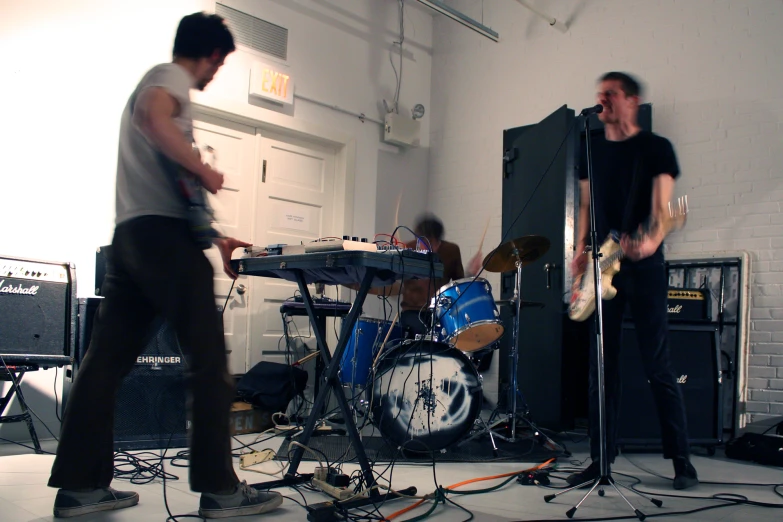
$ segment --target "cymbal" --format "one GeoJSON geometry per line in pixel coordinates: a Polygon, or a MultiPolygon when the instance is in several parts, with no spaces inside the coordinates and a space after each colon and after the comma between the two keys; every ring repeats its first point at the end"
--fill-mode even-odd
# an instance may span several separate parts
{"type": "Polygon", "coordinates": [[[517,260],[521,261],[523,266],[527,265],[537,260],[549,250],[550,246],[550,241],[546,238],[542,236],[531,235],[529,236],[523,236],[503,243],[486,256],[483,261],[483,266],[486,271],[499,273],[516,270],[516,264],[517,260]]]}

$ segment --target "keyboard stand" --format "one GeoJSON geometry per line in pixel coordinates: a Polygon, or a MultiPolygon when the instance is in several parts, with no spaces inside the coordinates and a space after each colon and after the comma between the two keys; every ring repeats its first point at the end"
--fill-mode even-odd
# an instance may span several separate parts
{"type": "MultiPolygon", "coordinates": [[[[337,375],[342,357],[371,285],[376,278],[382,279],[386,285],[402,278],[419,278],[442,277],[443,267],[436,255],[409,252],[393,253],[378,253],[342,251],[293,255],[284,255],[232,260],[232,266],[238,274],[287,279],[297,283],[326,369],[322,381],[325,385],[318,392],[302,433],[296,440],[306,446],[312,437],[319,416],[330,390],[334,393],[345,422],[345,428],[356,455],[360,467],[362,480],[361,489],[369,491],[370,498],[389,499],[397,496],[391,493],[382,495],[375,486],[376,482],[341,384],[337,375]],[[317,312],[307,285],[318,282],[329,284],[351,284],[359,281],[359,290],[343,324],[333,356],[328,351],[324,332],[318,328],[317,312]]],[[[296,476],[303,456],[304,449],[298,446],[292,452],[288,470],[283,480],[251,485],[257,489],[268,489],[301,483],[310,479],[312,475],[296,476]]],[[[343,507],[350,509],[344,502],[343,507]]]]}

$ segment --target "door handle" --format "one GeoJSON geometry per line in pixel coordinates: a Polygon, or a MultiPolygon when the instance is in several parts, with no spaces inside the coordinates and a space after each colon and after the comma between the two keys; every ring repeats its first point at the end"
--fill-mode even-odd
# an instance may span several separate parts
{"type": "Polygon", "coordinates": [[[245,285],[244,284],[240,284],[237,288],[237,293],[240,295],[246,294],[245,293],[247,289],[245,285]]]}
{"type": "Polygon", "coordinates": [[[552,263],[547,263],[544,265],[544,269],[546,272],[546,287],[548,290],[551,289],[551,270],[556,268],[556,264],[552,263]]]}

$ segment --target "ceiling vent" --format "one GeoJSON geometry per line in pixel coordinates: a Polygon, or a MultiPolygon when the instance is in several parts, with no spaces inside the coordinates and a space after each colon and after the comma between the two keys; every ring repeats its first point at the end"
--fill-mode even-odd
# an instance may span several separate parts
{"type": "Polygon", "coordinates": [[[219,3],[216,3],[215,13],[223,17],[226,21],[234,37],[235,43],[252,49],[287,61],[288,29],[282,27],[219,3]]]}

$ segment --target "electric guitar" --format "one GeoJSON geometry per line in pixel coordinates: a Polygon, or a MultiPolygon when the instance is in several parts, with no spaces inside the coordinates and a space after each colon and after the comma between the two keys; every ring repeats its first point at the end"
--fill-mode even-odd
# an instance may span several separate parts
{"type": "MultiPolygon", "coordinates": [[[[199,247],[205,250],[212,246],[212,240],[220,236],[219,232],[214,229],[213,225],[216,221],[214,212],[208,201],[206,190],[202,185],[199,179],[192,173],[183,168],[178,168],[177,185],[185,199],[188,209],[188,217],[192,234],[199,247]]],[[[205,150],[211,157],[204,163],[214,166],[215,155],[212,147],[206,145],[205,150]]],[[[201,160],[201,152],[195,142],[192,145],[194,153],[201,160]]]]}
{"type": "MultiPolygon", "coordinates": [[[[593,260],[590,255],[585,271],[575,278],[568,314],[571,319],[580,322],[586,320],[592,313],[596,306],[593,260]]],[[[601,297],[605,300],[611,300],[617,295],[617,289],[612,286],[612,279],[620,269],[620,261],[626,256],[619,245],[619,235],[612,232],[599,249],[599,269],[601,276],[601,297]]],[[[663,230],[664,237],[674,230],[678,230],[684,227],[688,210],[687,205],[687,195],[677,199],[675,209],[670,202],[668,208],[669,216],[662,219],[659,225],[663,230]]]]}

